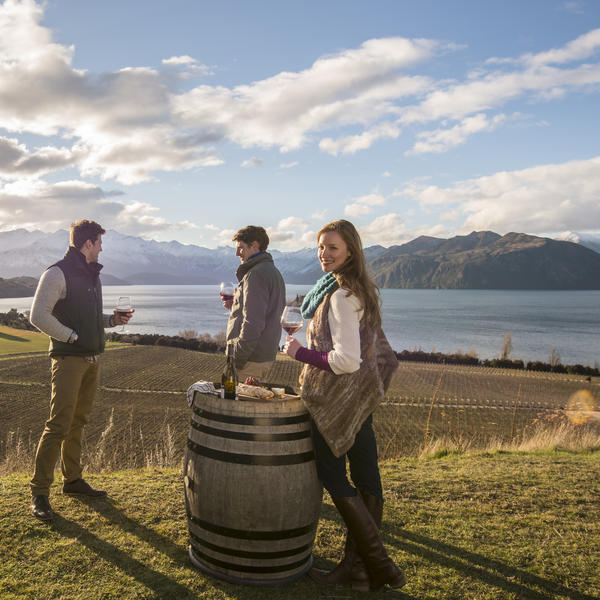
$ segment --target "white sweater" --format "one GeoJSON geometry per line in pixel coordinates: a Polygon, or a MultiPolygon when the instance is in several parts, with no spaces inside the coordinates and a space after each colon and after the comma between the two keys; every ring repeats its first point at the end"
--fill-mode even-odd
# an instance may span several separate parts
{"type": "MultiPolygon", "coordinates": [[[[357,297],[353,295],[347,296],[348,291],[340,288],[331,295],[328,319],[334,349],[328,353],[328,361],[332,370],[336,375],[353,372],[359,369],[361,362],[361,357],[359,323],[364,311],[357,297]]],[[[313,331],[309,330],[309,336],[313,331]]]]}

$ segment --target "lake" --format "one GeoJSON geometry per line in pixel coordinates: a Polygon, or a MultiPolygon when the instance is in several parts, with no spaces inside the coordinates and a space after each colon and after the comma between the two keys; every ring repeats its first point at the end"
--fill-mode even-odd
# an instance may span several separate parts
{"type": "MultiPolygon", "coordinates": [[[[591,366],[600,361],[600,291],[431,290],[383,289],[382,294],[384,330],[393,348],[397,351],[418,348],[449,353],[474,349],[480,358],[492,358],[500,354],[505,333],[509,332],[512,339],[512,358],[547,361],[552,347],[556,347],[564,364],[586,363],[591,366]]],[[[132,333],[158,333],[173,336],[186,329],[213,334],[226,329],[227,315],[221,304],[217,285],[200,285],[180,286],[159,285],[155,286],[103,286],[105,312],[111,312],[119,295],[132,295],[136,312],[128,328],[132,333]]],[[[0,313],[16,307],[20,312],[30,308],[32,298],[0,299],[0,313]]],[[[287,285],[287,297],[292,300],[296,294],[305,294],[311,286],[287,285]]],[[[297,339],[305,340],[302,331],[297,339]]]]}

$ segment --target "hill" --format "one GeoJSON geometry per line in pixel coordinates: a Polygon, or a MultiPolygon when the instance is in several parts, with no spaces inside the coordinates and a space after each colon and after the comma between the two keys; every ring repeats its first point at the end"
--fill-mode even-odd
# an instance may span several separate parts
{"type": "MultiPolygon", "coordinates": [[[[388,248],[372,246],[365,249],[369,268],[379,286],[393,288],[513,289],[600,289],[600,254],[584,246],[584,238],[572,237],[582,242],[553,240],[519,233],[511,233],[501,236],[493,232],[484,231],[446,239],[422,236],[405,244],[388,248]]],[[[173,242],[159,242],[109,231],[105,236],[100,262],[104,265],[102,277],[105,284],[211,284],[233,279],[239,262],[230,246],[213,249],[173,242]]],[[[68,244],[68,232],[60,231],[51,234],[19,230],[0,233],[0,277],[26,276],[38,278],[45,268],[61,258],[68,244]]],[[[270,251],[286,282],[290,284],[313,284],[322,274],[314,249],[305,249],[293,252],[270,251]]]]}
{"type": "Polygon", "coordinates": [[[38,280],[33,277],[21,276],[8,279],[4,279],[0,277],[0,298],[10,298],[29,297],[34,295],[38,280]]]}
{"type": "Polygon", "coordinates": [[[600,254],[573,242],[560,241],[517,233],[510,233],[503,236],[487,231],[446,239],[423,237],[403,245],[391,247],[370,262],[371,271],[377,283],[385,288],[500,289],[600,289],[600,254]]]}

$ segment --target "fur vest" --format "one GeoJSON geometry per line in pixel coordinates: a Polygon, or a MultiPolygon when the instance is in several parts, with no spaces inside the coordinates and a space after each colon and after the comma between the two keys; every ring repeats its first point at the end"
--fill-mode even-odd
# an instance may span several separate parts
{"type": "MultiPolygon", "coordinates": [[[[360,321],[361,365],[357,371],[347,374],[337,375],[308,364],[304,366],[301,376],[302,389],[301,394],[304,402],[319,431],[336,457],[342,456],[352,447],[356,435],[366,418],[373,412],[384,397],[398,364],[396,357],[381,328],[377,331],[367,326],[365,316],[360,321]]],[[[323,300],[316,310],[312,322],[309,348],[324,352],[333,350],[333,345],[328,316],[331,292],[323,300]]]]}

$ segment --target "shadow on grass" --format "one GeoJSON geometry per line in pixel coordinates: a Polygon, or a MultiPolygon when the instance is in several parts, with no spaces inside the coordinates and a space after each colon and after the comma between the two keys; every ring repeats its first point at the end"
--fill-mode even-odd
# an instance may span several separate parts
{"type": "MultiPolygon", "coordinates": [[[[386,545],[395,547],[413,555],[464,574],[472,579],[478,579],[491,586],[513,593],[517,598],[536,600],[555,600],[562,598],[573,600],[599,600],[594,596],[588,595],[569,588],[559,583],[511,566],[497,560],[418,534],[406,530],[398,526],[391,526],[392,533],[383,532],[382,536],[386,545]],[[540,591],[531,588],[536,586],[540,591]]],[[[335,508],[322,504],[321,519],[337,522],[341,524],[341,518],[335,508]]],[[[410,597],[403,594],[404,599],[410,597]]]]}
{"type": "Polygon", "coordinates": [[[195,599],[198,597],[196,593],[165,575],[150,568],[145,564],[133,558],[128,552],[121,550],[112,544],[91,533],[87,529],[72,521],[66,519],[59,515],[57,515],[49,526],[63,536],[75,539],[105,561],[112,563],[118,568],[154,592],[161,598],[195,599]]]}
{"type": "Polygon", "coordinates": [[[106,519],[121,529],[125,532],[135,535],[141,540],[167,556],[173,561],[181,564],[185,564],[187,559],[187,549],[176,544],[168,538],[152,530],[133,519],[125,515],[123,511],[115,506],[112,499],[109,497],[101,500],[90,498],[83,496],[73,496],[74,499],[86,505],[92,510],[100,514],[106,519]]]}
{"type": "Polygon", "coordinates": [[[13,335],[0,332],[0,340],[16,341],[21,342],[31,342],[31,340],[23,337],[13,335]]]}
{"type": "Polygon", "coordinates": [[[595,597],[578,592],[559,583],[510,566],[497,560],[430,538],[395,527],[394,534],[387,536],[394,546],[406,552],[455,570],[463,573],[471,578],[477,578],[491,586],[497,587],[514,594],[519,598],[523,598],[539,600],[555,600],[559,598],[567,598],[573,600],[597,600],[595,597]],[[538,591],[527,586],[536,587],[544,591],[538,591]]]}
{"type": "MultiPolygon", "coordinates": [[[[306,576],[294,582],[278,586],[246,586],[231,583],[207,576],[194,568],[189,561],[187,549],[129,517],[113,504],[110,498],[101,500],[75,496],[73,498],[84,504],[124,531],[134,535],[157,551],[166,555],[178,565],[189,567],[190,571],[205,580],[207,584],[238,600],[274,600],[292,598],[347,598],[362,597],[363,594],[353,592],[348,588],[343,589],[325,588],[319,586],[306,576]]],[[[111,562],[157,594],[161,598],[198,599],[198,591],[191,589],[148,567],[113,545],[99,538],[77,524],[57,516],[52,526],[63,535],[75,538],[106,560],[111,562]]],[[[418,600],[418,597],[411,596],[395,590],[385,590],[385,598],[396,598],[404,600],[418,600]]],[[[379,597],[379,594],[369,594],[371,598],[379,597]]],[[[333,514],[336,510],[330,509],[333,514]]]]}

